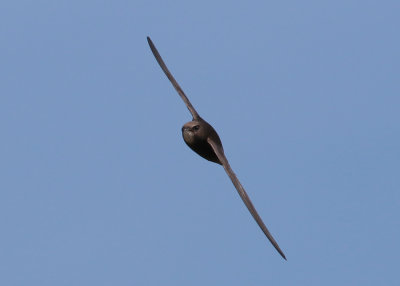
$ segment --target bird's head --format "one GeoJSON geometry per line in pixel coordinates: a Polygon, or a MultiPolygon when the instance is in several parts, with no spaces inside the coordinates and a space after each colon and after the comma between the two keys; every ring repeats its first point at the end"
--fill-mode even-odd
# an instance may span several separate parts
{"type": "Polygon", "coordinates": [[[207,140],[207,137],[208,133],[203,123],[202,125],[201,122],[197,121],[190,121],[185,124],[182,128],[182,134],[184,139],[186,143],[190,145],[200,141],[207,140]]]}

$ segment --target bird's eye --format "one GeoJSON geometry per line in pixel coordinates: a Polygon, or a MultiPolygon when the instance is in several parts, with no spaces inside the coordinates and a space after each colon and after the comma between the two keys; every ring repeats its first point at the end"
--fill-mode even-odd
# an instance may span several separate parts
{"type": "Polygon", "coordinates": [[[194,126],[193,129],[197,131],[198,129],[199,131],[200,126],[198,125],[194,126]]]}

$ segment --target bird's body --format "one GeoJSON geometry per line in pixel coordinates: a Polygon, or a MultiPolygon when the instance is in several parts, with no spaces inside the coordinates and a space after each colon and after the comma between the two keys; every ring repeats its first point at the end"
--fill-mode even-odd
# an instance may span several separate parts
{"type": "Polygon", "coordinates": [[[158,63],[186,105],[193,117],[192,121],[186,123],[182,128],[182,133],[185,143],[195,152],[202,157],[208,160],[223,166],[246,206],[266,236],[283,258],[286,259],[284,254],[273,237],[272,236],[260,217],[247,194],[240,182],[231,168],[229,163],[224,153],[222,143],[217,133],[211,125],[202,119],[190,102],[183,91],[170,72],[161,57],[153,43],[149,37],[147,37],[149,45],[158,63]]]}
{"type": "Polygon", "coordinates": [[[195,152],[202,157],[208,160],[218,164],[223,165],[222,164],[215,153],[213,149],[207,141],[208,137],[214,138],[215,141],[222,146],[221,141],[217,133],[211,125],[201,118],[194,121],[187,122],[182,128],[182,132],[183,138],[186,144],[195,152]]]}

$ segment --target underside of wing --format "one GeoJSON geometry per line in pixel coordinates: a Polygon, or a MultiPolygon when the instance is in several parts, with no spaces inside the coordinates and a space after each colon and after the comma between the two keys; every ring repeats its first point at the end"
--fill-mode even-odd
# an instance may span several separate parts
{"type": "Polygon", "coordinates": [[[255,220],[266,236],[272,244],[282,257],[286,260],[286,258],[283,252],[265,225],[261,218],[257,212],[250,199],[237,177],[231,168],[228,161],[225,156],[222,148],[215,142],[211,139],[209,139],[208,142],[212,147],[217,156],[238,192],[241,198],[252,215],[255,220]]]}
{"type": "Polygon", "coordinates": [[[176,90],[185,103],[192,115],[194,120],[198,119],[199,117],[198,113],[197,112],[192,105],[182,89],[173,76],[167,67],[155,46],[150,37],[147,37],[147,40],[153,54],[162,69],[176,90]]]}

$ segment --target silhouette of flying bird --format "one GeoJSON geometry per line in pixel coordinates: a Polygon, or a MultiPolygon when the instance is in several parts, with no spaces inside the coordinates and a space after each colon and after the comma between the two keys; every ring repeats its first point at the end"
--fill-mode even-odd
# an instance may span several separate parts
{"type": "Polygon", "coordinates": [[[160,66],[186,105],[193,117],[192,121],[186,123],[182,128],[182,133],[185,143],[195,152],[202,157],[210,161],[214,162],[223,166],[239,194],[244,203],[261,229],[272,244],[282,257],[286,260],[286,257],[269,231],[263,222],[252,203],[249,197],[233,171],[225,155],[221,141],[217,133],[212,126],[203,119],[200,116],[192,105],[179,85],[168,69],[151,39],[147,36],[147,40],[152,52],[160,66]]]}

